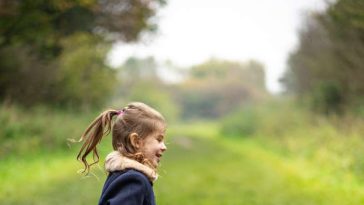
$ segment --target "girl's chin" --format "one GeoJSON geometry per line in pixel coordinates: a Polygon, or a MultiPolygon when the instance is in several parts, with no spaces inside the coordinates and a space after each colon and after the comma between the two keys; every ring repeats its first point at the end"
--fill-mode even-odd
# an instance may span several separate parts
{"type": "Polygon", "coordinates": [[[160,160],[155,160],[153,163],[153,164],[155,167],[156,169],[159,165],[160,160]]]}

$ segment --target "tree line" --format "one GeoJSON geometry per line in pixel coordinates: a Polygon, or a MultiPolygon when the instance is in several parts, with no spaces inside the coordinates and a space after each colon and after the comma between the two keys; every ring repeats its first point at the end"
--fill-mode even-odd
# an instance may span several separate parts
{"type": "Polygon", "coordinates": [[[167,2],[163,0],[154,0],[148,1],[136,0],[13,0],[0,0],[0,99],[8,103],[17,103],[25,105],[44,104],[63,107],[75,107],[79,106],[86,107],[102,104],[105,98],[114,91],[115,72],[105,63],[106,55],[112,43],[120,40],[126,42],[139,41],[142,32],[155,32],[158,26],[151,20],[159,9],[167,2]]]}
{"type": "Polygon", "coordinates": [[[156,31],[157,25],[153,19],[160,8],[167,3],[162,0],[147,1],[139,0],[59,0],[55,1],[37,0],[1,0],[0,6],[0,100],[4,103],[14,103],[26,106],[43,105],[62,108],[81,109],[88,109],[108,105],[118,107],[130,101],[142,101],[152,105],[166,114],[168,119],[216,118],[228,114],[243,103],[250,103],[267,95],[264,82],[265,76],[263,65],[257,61],[235,62],[213,59],[186,69],[178,68],[170,62],[163,65],[152,57],[144,58],[129,58],[124,64],[117,68],[111,68],[105,63],[107,54],[110,50],[112,43],[118,41],[131,42],[140,40],[141,35],[147,32],[151,34],[156,31]],[[169,71],[180,76],[182,80],[176,83],[169,83],[162,79],[160,72],[160,66],[168,67],[169,71]]]}
{"type": "Polygon", "coordinates": [[[226,61],[219,59],[211,59],[190,68],[179,68],[170,63],[156,62],[153,57],[141,58],[130,57],[124,64],[117,68],[112,68],[105,63],[108,52],[115,41],[131,42],[140,40],[140,36],[146,32],[153,34],[158,26],[151,20],[166,2],[159,0],[150,1],[136,0],[59,0],[55,1],[37,0],[1,0],[0,7],[0,97],[1,102],[10,104],[15,103],[25,106],[44,105],[65,109],[91,109],[106,106],[119,107],[131,101],[142,101],[155,107],[167,116],[169,120],[177,119],[216,118],[229,114],[235,109],[243,104],[252,103],[267,96],[265,85],[265,74],[263,65],[257,61],[237,62],[226,61]],[[169,83],[161,77],[161,67],[168,67],[169,71],[182,78],[179,82],[169,83]]]}
{"type": "Polygon", "coordinates": [[[295,51],[291,53],[288,62],[288,69],[282,80],[288,91],[296,94],[307,103],[316,111],[328,114],[333,113],[337,113],[341,114],[350,112],[355,113],[364,114],[363,104],[364,100],[364,29],[364,2],[353,0],[338,0],[329,5],[325,11],[320,13],[314,13],[307,18],[305,26],[299,33],[299,45],[295,51]]]}
{"type": "Polygon", "coordinates": [[[265,75],[264,66],[257,61],[253,60],[242,62],[235,62],[212,58],[200,64],[187,68],[180,68],[174,65],[169,62],[165,63],[156,62],[153,57],[143,58],[137,58],[131,57],[120,67],[116,69],[118,74],[119,82],[114,98],[115,105],[124,104],[132,100],[142,101],[152,105],[165,114],[169,121],[177,119],[191,120],[194,119],[216,119],[227,115],[233,112],[238,108],[245,105],[252,104],[267,98],[269,95],[265,87],[265,75]],[[162,78],[160,68],[168,69],[181,77],[181,80],[171,83],[162,78]]]}

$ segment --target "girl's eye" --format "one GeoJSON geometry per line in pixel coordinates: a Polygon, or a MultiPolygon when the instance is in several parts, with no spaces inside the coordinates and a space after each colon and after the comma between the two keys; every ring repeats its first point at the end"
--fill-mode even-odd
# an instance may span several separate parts
{"type": "Polygon", "coordinates": [[[163,136],[159,136],[156,138],[159,143],[163,141],[164,139],[164,137],[163,136]]]}

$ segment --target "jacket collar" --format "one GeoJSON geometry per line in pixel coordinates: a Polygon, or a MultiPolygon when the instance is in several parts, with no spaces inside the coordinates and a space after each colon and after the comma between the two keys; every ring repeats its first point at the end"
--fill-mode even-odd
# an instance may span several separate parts
{"type": "Polygon", "coordinates": [[[128,158],[124,156],[119,152],[117,151],[113,151],[107,155],[105,162],[105,167],[106,171],[110,172],[117,171],[121,171],[127,169],[134,169],[141,172],[146,175],[151,182],[157,181],[158,175],[155,170],[151,169],[151,168],[132,159],[128,158]]]}

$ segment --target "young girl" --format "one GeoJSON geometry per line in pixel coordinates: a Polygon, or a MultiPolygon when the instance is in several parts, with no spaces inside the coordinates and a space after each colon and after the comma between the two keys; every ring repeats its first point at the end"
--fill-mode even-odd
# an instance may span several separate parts
{"type": "Polygon", "coordinates": [[[91,166],[99,161],[99,155],[96,146],[101,141],[102,137],[112,131],[112,144],[114,151],[106,156],[105,168],[109,174],[103,188],[101,196],[99,201],[99,205],[109,204],[112,205],[116,204],[139,205],[155,205],[154,193],[152,187],[153,183],[158,177],[156,170],[163,154],[167,150],[164,140],[166,125],[163,116],[157,111],[143,103],[132,103],[121,110],[108,110],[99,115],[89,126],[82,135],[81,139],[84,143],[77,157],[78,160],[82,161],[85,167],[84,172],[89,172],[91,166]],[[86,158],[92,151],[94,162],[90,164],[86,158]]]}

